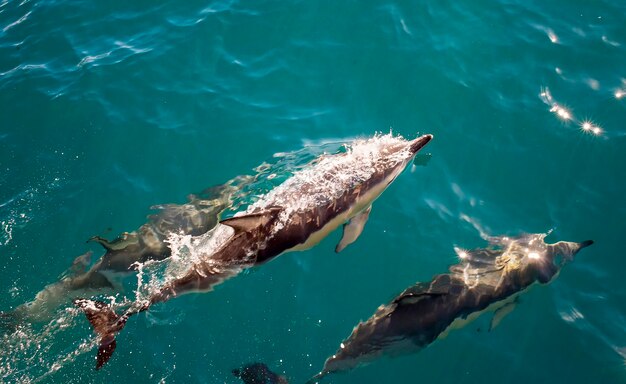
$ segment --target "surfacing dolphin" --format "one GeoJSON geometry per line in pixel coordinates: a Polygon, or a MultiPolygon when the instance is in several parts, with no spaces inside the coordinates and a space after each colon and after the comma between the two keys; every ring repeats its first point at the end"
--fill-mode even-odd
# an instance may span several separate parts
{"type": "Polygon", "coordinates": [[[109,360],[116,346],[115,334],[123,328],[131,315],[147,310],[152,305],[185,293],[211,290],[215,285],[247,268],[264,263],[285,252],[305,250],[311,248],[332,231],[345,223],[343,237],[340,243],[342,249],[358,237],[369,214],[371,205],[415,157],[416,153],[432,139],[432,135],[424,135],[411,141],[388,134],[365,140],[358,140],[347,146],[345,152],[332,155],[323,155],[311,162],[310,166],[296,172],[281,184],[264,195],[244,212],[240,212],[233,217],[223,221],[210,233],[211,248],[196,256],[186,273],[172,279],[156,289],[149,298],[135,303],[121,315],[117,315],[110,306],[102,302],[80,299],[74,303],[83,310],[100,338],[96,366],[97,370],[109,360]]]}
{"type": "Polygon", "coordinates": [[[408,288],[386,305],[381,305],[373,316],[356,326],[349,337],[341,343],[336,353],[327,359],[321,372],[307,382],[314,383],[331,373],[348,370],[386,354],[393,355],[417,352],[439,338],[445,337],[449,330],[461,327],[487,311],[495,311],[490,327],[495,327],[502,317],[513,309],[517,295],[536,283],[547,284],[555,278],[563,266],[570,261],[583,248],[592,244],[591,239],[580,243],[560,241],[554,244],[544,243],[545,234],[527,234],[516,238],[504,237],[490,237],[490,247],[470,251],[456,250],[460,262],[450,267],[449,273],[435,276],[429,283],[419,283],[408,288]]]}
{"type": "Polygon", "coordinates": [[[57,308],[75,298],[94,295],[113,291],[116,286],[114,275],[129,273],[135,269],[137,264],[152,260],[163,260],[171,255],[171,249],[166,240],[172,233],[197,236],[206,233],[217,225],[221,213],[230,206],[234,194],[253,180],[253,176],[239,176],[222,185],[209,188],[200,193],[188,196],[188,202],[184,204],[169,204],[150,207],[158,212],[148,217],[148,221],[135,231],[129,233],[125,232],[113,241],[109,241],[99,236],[95,236],[88,240],[100,243],[107,252],[90,268],[92,252],[88,252],[76,258],[72,265],[59,281],[48,285],[36,295],[34,300],[20,305],[14,311],[0,313],[3,321],[9,327],[24,321],[37,322],[50,320],[57,308]]]}

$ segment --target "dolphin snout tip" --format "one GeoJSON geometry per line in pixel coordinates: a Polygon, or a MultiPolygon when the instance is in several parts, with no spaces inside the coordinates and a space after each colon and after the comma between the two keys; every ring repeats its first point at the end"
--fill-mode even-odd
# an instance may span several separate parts
{"type": "Polygon", "coordinates": [[[412,141],[411,142],[411,152],[416,153],[435,137],[431,134],[426,134],[419,137],[412,141]]]}
{"type": "Polygon", "coordinates": [[[580,247],[583,248],[590,246],[590,245],[594,244],[594,241],[592,240],[588,240],[584,241],[580,243],[580,247]]]}

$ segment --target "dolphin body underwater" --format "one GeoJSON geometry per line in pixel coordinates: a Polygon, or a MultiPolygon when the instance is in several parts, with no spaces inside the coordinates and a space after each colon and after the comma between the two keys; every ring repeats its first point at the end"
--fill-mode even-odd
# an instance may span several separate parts
{"type": "Polygon", "coordinates": [[[336,353],[327,359],[321,372],[309,380],[308,384],[315,383],[330,373],[345,371],[373,360],[385,354],[394,355],[416,352],[433,342],[438,338],[444,338],[450,330],[462,327],[487,311],[495,311],[491,322],[490,329],[496,326],[504,315],[513,310],[517,295],[536,283],[547,284],[557,276],[564,265],[572,260],[581,249],[594,243],[590,240],[579,243],[561,241],[554,244],[544,243],[545,234],[528,234],[516,238],[504,237],[489,237],[490,247],[470,251],[456,250],[461,262],[449,267],[449,273],[437,275],[429,283],[419,283],[408,288],[386,305],[381,305],[373,316],[356,326],[349,337],[342,342],[336,353]]]}
{"type": "Polygon", "coordinates": [[[329,155],[323,155],[311,162],[308,167],[298,171],[247,208],[233,217],[222,221],[207,234],[212,247],[203,253],[196,255],[187,271],[163,284],[152,292],[147,299],[135,302],[120,315],[116,314],[111,306],[99,301],[80,299],[75,300],[75,305],[82,309],[101,340],[96,358],[96,369],[101,368],[110,358],[116,347],[115,335],[123,329],[130,316],[149,309],[153,305],[185,293],[211,290],[214,286],[248,268],[265,263],[285,252],[306,250],[314,246],[332,231],[344,224],[344,234],[336,251],[340,251],[358,238],[370,212],[371,205],[415,157],[416,153],[432,139],[433,135],[424,135],[411,141],[388,134],[365,140],[357,140],[346,146],[346,152],[329,155]]]}
{"type": "Polygon", "coordinates": [[[232,374],[236,377],[241,379],[244,384],[289,384],[289,383],[286,377],[279,375],[270,370],[266,364],[262,363],[253,363],[242,366],[241,368],[233,369],[232,374]]]}
{"type": "Polygon", "coordinates": [[[76,258],[70,268],[59,281],[49,284],[35,296],[34,300],[20,305],[10,312],[0,312],[0,320],[10,328],[22,322],[40,322],[50,320],[54,314],[55,309],[76,297],[89,296],[116,289],[115,275],[131,273],[136,267],[137,263],[143,263],[150,260],[162,260],[171,256],[171,249],[166,240],[171,233],[196,236],[205,233],[217,225],[221,213],[230,206],[233,195],[243,187],[252,182],[253,176],[239,176],[222,185],[209,188],[200,193],[188,196],[188,202],[184,204],[169,204],[150,207],[160,211],[148,217],[148,221],[135,231],[122,234],[111,242],[99,236],[95,236],[88,240],[100,243],[107,252],[90,268],[92,252],[88,252],[76,258]]]}

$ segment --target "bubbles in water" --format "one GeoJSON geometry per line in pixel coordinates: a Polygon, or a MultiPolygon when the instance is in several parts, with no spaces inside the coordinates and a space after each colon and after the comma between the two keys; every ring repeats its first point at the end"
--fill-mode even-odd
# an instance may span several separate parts
{"type": "Polygon", "coordinates": [[[15,220],[14,218],[10,218],[7,220],[0,221],[0,246],[5,245],[7,245],[12,239],[13,228],[15,225],[15,220]]]}
{"type": "Polygon", "coordinates": [[[68,308],[59,311],[53,319],[44,325],[34,325],[26,323],[14,324],[14,328],[1,336],[0,340],[3,346],[0,350],[0,376],[4,382],[38,382],[57,371],[69,363],[74,361],[81,355],[92,350],[98,342],[89,336],[83,339],[74,339],[70,332],[83,318],[82,314],[75,308],[68,308]]]}
{"type": "Polygon", "coordinates": [[[0,246],[6,246],[13,240],[14,230],[25,226],[32,220],[34,213],[39,207],[43,197],[47,197],[50,191],[60,188],[60,179],[56,177],[51,180],[45,180],[39,185],[28,188],[0,204],[0,246]]]}

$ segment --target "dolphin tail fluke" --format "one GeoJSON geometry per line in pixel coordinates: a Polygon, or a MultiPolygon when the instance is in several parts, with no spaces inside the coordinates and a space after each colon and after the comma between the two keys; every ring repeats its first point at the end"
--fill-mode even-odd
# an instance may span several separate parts
{"type": "Polygon", "coordinates": [[[100,369],[111,357],[116,347],[116,343],[115,334],[121,330],[125,325],[127,318],[125,315],[120,316],[115,313],[108,304],[100,301],[81,299],[77,299],[73,302],[78,308],[82,309],[94,330],[100,337],[100,342],[96,359],[96,370],[100,369]]]}

